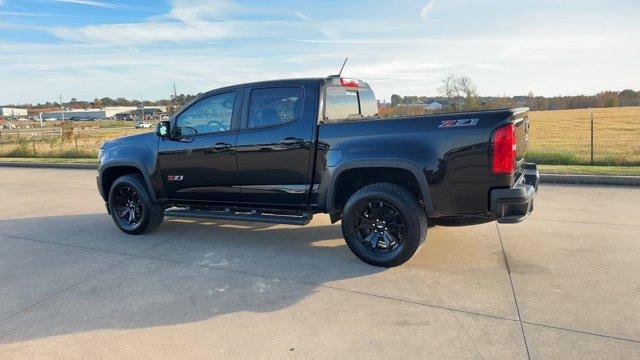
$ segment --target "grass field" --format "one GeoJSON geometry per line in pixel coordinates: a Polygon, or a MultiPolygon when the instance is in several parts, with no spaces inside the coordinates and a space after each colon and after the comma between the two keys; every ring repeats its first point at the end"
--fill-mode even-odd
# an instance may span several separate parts
{"type": "Polygon", "coordinates": [[[133,121],[97,121],[95,122],[68,122],[61,129],[62,123],[45,123],[45,128],[40,128],[38,123],[20,123],[21,126],[30,125],[29,129],[20,129],[18,134],[18,130],[2,130],[2,140],[0,144],[0,158],[56,158],[93,159],[97,158],[97,153],[100,146],[105,141],[123,136],[152,131],[155,129],[136,129],[133,121]]]}
{"type": "Polygon", "coordinates": [[[531,126],[529,151],[527,157],[530,161],[542,164],[582,165],[590,165],[590,119],[593,112],[594,124],[594,165],[640,165],[640,107],[625,107],[623,108],[604,108],[531,112],[529,116],[531,126]]]}

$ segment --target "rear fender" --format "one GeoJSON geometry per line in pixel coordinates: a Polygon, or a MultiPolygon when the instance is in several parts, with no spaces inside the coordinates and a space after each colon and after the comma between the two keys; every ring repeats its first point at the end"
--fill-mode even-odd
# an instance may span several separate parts
{"type": "Polygon", "coordinates": [[[396,168],[406,170],[413,174],[420,188],[420,194],[423,200],[425,210],[428,216],[434,216],[436,212],[433,206],[429,192],[427,181],[423,173],[418,165],[410,161],[403,159],[392,158],[384,159],[376,158],[374,159],[360,159],[348,160],[341,163],[333,168],[326,168],[330,173],[330,179],[328,183],[327,191],[326,206],[330,213],[335,213],[335,203],[336,183],[339,178],[341,173],[348,170],[362,168],[378,168],[382,167],[389,168],[396,168]]]}

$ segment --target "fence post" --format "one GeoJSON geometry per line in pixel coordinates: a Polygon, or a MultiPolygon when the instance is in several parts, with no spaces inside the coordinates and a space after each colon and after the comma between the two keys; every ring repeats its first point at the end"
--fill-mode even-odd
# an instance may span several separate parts
{"type": "Polygon", "coordinates": [[[590,125],[591,133],[591,165],[594,165],[594,124],[593,111],[591,114],[591,127],[590,125]]]}

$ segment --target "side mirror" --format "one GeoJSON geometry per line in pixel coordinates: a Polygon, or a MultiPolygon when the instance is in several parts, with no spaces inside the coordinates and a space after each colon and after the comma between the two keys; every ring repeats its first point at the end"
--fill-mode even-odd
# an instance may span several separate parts
{"type": "Polygon", "coordinates": [[[162,121],[157,124],[156,129],[156,135],[160,137],[169,137],[170,126],[170,122],[168,121],[162,121]]]}

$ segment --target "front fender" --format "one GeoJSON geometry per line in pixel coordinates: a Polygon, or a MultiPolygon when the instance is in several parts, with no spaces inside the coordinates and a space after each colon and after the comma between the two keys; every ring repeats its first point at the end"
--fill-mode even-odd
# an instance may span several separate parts
{"type": "Polygon", "coordinates": [[[162,180],[157,164],[156,152],[151,148],[138,144],[114,144],[116,145],[104,148],[99,160],[98,177],[98,183],[101,194],[105,200],[109,196],[104,192],[103,181],[103,175],[110,169],[121,167],[129,167],[137,169],[143,177],[150,193],[151,198],[156,202],[165,198],[162,180]]]}

